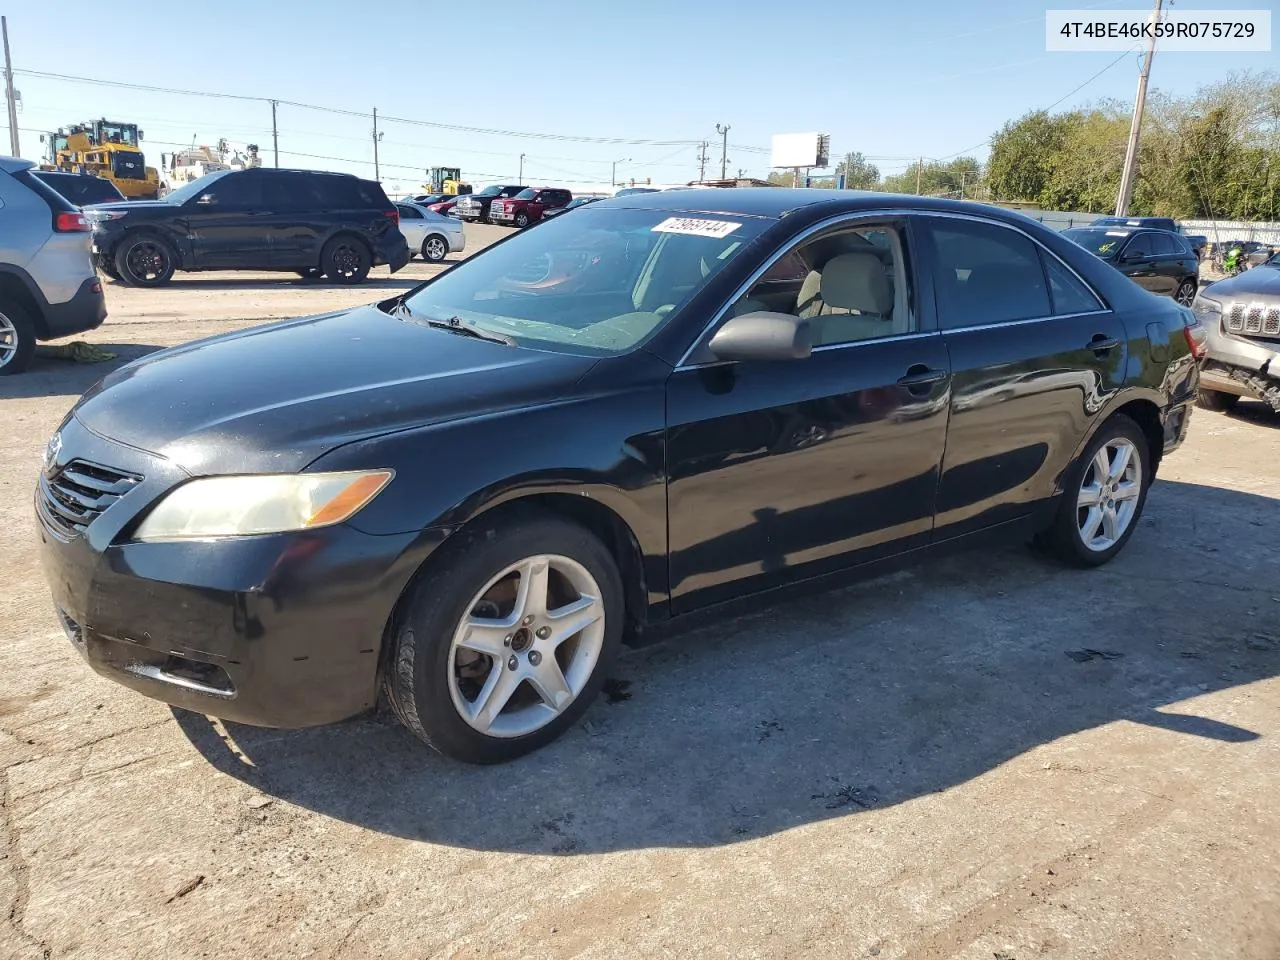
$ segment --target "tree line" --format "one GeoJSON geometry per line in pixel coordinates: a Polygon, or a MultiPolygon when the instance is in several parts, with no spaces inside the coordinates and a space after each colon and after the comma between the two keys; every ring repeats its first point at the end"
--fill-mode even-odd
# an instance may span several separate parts
{"type": "MultiPolygon", "coordinates": [[[[1280,213],[1280,81],[1274,73],[1236,74],[1181,98],[1153,91],[1148,96],[1130,213],[1187,219],[1276,220],[1280,213]]],[[[1056,114],[1036,110],[1006,124],[992,137],[986,165],[969,156],[914,164],[900,174],[885,177],[860,153],[850,153],[839,163],[849,188],[983,200],[1028,202],[1047,209],[1108,212],[1114,208],[1130,130],[1131,106],[1110,99],[1056,114]]],[[[770,181],[790,186],[790,171],[771,174],[770,181]]],[[[813,181],[813,186],[835,186],[834,178],[813,181]]]]}

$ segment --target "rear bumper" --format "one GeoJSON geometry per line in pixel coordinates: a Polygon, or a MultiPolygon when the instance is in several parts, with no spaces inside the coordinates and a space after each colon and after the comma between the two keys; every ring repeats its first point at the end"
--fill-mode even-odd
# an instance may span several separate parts
{"type": "Polygon", "coordinates": [[[40,339],[55,339],[95,329],[103,323],[107,315],[104,291],[100,279],[95,276],[84,280],[76,294],[67,302],[44,305],[44,329],[40,331],[40,339]]]}
{"type": "Polygon", "coordinates": [[[411,254],[408,244],[404,236],[397,231],[395,240],[381,244],[375,254],[374,265],[388,265],[392,273],[399,271],[409,262],[411,254]]]}

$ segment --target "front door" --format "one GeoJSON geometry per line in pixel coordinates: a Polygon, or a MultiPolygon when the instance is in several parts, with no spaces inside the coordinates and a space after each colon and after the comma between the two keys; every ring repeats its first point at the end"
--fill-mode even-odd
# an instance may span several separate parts
{"type": "Polygon", "coordinates": [[[934,284],[938,319],[952,368],[951,414],[938,498],[935,539],[942,540],[1026,516],[1056,492],[1056,485],[1093,419],[1123,382],[1129,351],[1124,323],[1059,259],[1022,232],[1004,224],[957,217],[930,217],[922,234],[934,284]]]}
{"type": "Polygon", "coordinates": [[[941,337],[924,321],[913,283],[908,230],[903,222],[867,222],[852,220],[790,250],[774,266],[794,265],[794,278],[772,271],[726,314],[781,308],[809,317],[816,347],[806,360],[721,363],[699,348],[668,380],[668,501],[672,606],[677,613],[739,594],[923,545],[930,537],[947,420],[948,363],[941,337]]]}
{"type": "Polygon", "coordinates": [[[268,217],[265,210],[261,178],[256,171],[231,172],[215,180],[204,192],[188,201],[183,208],[192,244],[194,264],[199,269],[273,267],[268,217]]]}
{"type": "Polygon", "coordinates": [[[1119,252],[1117,264],[1122,272],[1140,286],[1154,293],[1163,293],[1163,281],[1157,271],[1158,258],[1156,254],[1153,239],[1155,235],[1149,232],[1142,232],[1132,236],[1119,252]]]}

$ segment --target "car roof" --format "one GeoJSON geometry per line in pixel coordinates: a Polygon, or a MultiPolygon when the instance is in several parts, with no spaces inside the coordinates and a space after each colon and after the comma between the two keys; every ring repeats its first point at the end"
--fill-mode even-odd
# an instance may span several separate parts
{"type": "Polygon", "coordinates": [[[769,187],[716,188],[712,187],[616,196],[600,201],[601,206],[611,208],[649,209],[685,213],[714,213],[779,219],[804,208],[822,204],[830,207],[832,213],[901,208],[913,210],[975,214],[1019,224],[1037,221],[1014,210],[971,202],[913,195],[867,191],[769,187]]]}
{"type": "Polygon", "coordinates": [[[36,166],[34,162],[17,157],[4,156],[0,156],[0,170],[9,173],[15,173],[20,171],[29,169],[36,166]]]}

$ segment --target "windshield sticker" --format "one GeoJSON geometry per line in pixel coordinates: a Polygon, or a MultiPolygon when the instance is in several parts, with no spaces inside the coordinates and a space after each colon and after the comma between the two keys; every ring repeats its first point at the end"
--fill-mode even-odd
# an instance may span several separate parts
{"type": "Polygon", "coordinates": [[[1110,230],[1105,232],[1107,236],[1121,236],[1119,237],[1129,236],[1128,231],[1112,231],[1110,230]]]}
{"type": "Polygon", "coordinates": [[[667,219],[651,228],[652,232],[657,232],[721,238],[729,235],[740,227],[741,223],[725,221],[693,218],[673,217],[667,219]]]}

